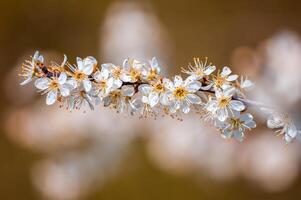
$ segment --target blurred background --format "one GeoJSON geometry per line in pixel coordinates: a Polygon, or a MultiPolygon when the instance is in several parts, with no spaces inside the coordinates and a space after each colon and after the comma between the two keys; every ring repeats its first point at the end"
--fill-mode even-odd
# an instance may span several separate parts
{"type": "Polygon", "coordinates": [[[20,88],[18,75],[21,63],[37,50],[41,51],[47,60],[61,61],[63,54],[68,54],[70,63],[75,63],[75,56],[84,57],[90,55],[96,57],[100,63],[111,62],[121,64],[126,57],[134,57],[145,62],[155,56],[159,59],[163,72],[167,76],[176,74],[197,56],[203,58],[207,57],[220,68],[225,65],[231,66],[235,73],[246,75],[257,84],[250,97],[292,112],[297,125],[300,126],[301,96],[301,23],[301,2],[289,0],[217,1],[185,0],[135,0],[91,0],[87,1],[65,0],[0,0],[0,68],[2,75],[1,83],[0,170],[0,199],[92,200],[99,199],[149,200],[156,199],[301,199],[301,146],[296,142],[286,146],[283,140],[265,127],[265,116],[256,113],[258,128],[247,134],[246,140],[241,143],[231,140],[223,140],[213,128],[202,123],[198,116],[191,115],[185,116],[183,122],[166,118],[155,120],[142,120],[123,114],[117,114],[110,109],[99,108],[92,112],[79,111],[70,113],[55,106],[45,107],[44,98],[39,96],[31,85],[20,88]]]}

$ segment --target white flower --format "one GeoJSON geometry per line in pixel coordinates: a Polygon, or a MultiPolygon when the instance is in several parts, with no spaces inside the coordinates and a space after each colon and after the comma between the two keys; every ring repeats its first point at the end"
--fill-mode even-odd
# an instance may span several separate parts
{"type": "Polygon", "coordinates": [[[103,70],[107,70],[109,73],[112,78],[113,76],[113,83],[115,88],[120,88],[122,86],[122,82],[121,78],[123,71],[123,69],[119,66],[117,66],[111,63],[106,63],[101,65],[102,69],[103,70]]]}
{"type": "Polygon", "coordinates": [[[157,60],[154,56],[150,62],[149,60],[150,65],[148,66],[147,64],[147,67],[142,69],[142,74],[144,79],[148,81],[152,81],[157,79],[160,73],[160,68],[157,60]]]}
{"type": "Polygon", "coordinates": [[[217,89],[215,93],[216,98],[211,98],[207,103],[206,107],[207,111],[211,112],[216,114],[216,116],[220,121],[224,121],[229,117],[232,112],[232,110],[237,111],[241,111],[245,109],[245,106],[241,101],[235,100],[234,101],[232,97],[235,92],[235,90],[233,87],[229,87],[224,91],[217,89]]]}
{"type": "Polygon", "coordinates": [[[97,63],[96,59],[90,56],[88,57],[86,57],[83,61],[81,58],[77,57],[77,67],[69,66],[70,70],[73,72],[72,77],[69,81],[68,83],[70,84],[75,88],[82,85],[87,93],[88,92],[92,89],[92,84],[89,77],[92,73],[97,63]]]}
{"type": "Polygon", "coordinates": [[[252,89],[253,88],[255,84],[250,80],[247,78],[243,78],[245,77],[241,76],[240,81],[237,79],[235,85],[237,94],[243,97],[245,97],[244,91],[248,91],[252,89]]]}
{"type": "Polygon", "coordinates": [[[213,85],[215,89],[224,89],[230,86],[233,81],[237,80],[238,76],[239,75],[233,74],[235,75],[230,75],[232,72],[230,68],[228,67],[223,67],[222,71],[220,74],[219,71],[215,77],[214,75],[213,81],[213,85]]]}
{"type": "Polygon", "coordinates": [[[141,80],[142,78],[142,70],[143,66],[139,61],[132,59],[126,59],[123,64],[123,72],[121,76],[121,80],[125,82],[128,82],[133,83],[141,80]]]}
{"type": "Polygon", "coordinates": [[[190,105],[193,104],[200,104],[201,102],[201,98],[195,94],[201,87],[201,83],[197,81],[194,80],[193,77],[188,77],[184,82],[180,76],[175,76],[174,78],[174,82],[172,82],[168,79],[163,79],[163,83],[165,88],[169,90],[166,95],[166,100],[168,104],[169,110],[171,113],[175,113],[177,110],[181,109],[183,113],[188,113],[190,110],[190,105]]]}
{"type": "Polygon", "coordinates": [[[102,69],[101,71],[97,71],[94,75],[93,77],[94,77],[96,88],[101,97],[102,98],[106,96],[112,91],[117,89],[118,88],[115,84],[114,86],[114,79],[113,77],[109,77],[109,71],[106,69],[102,69]]]}
{"type": "Polygon", "coordinates": [[[212,64],[207,65],[207,58],[206,58],[205,62],[200,61],[200,59],[198,58],[194,58],[194,65],[193,67],[190,63],[187,70],[183,68],[182,67],[182,72],[187,74],[195,78],[195,80],[199,80],[206,76],[210,75],[212,73],[216,70],[216,67],[211,65],[212,64]]]}
{"type": "Polygon", "coordinates": [[[32,81],[32,80],[34,77],[35,73],[40,71],[41,69],[36,66],[43,67],[44,63],[44,59],[42,55],[41,56],[37,50],[31,60],[32,61],[26,60],[24,64],[22,64],[22,73],[19,75],[22,76],[26,79],[24,81],[19,84],[21,85],[25,85],[32,81]]]}
{"type": "Polygon", "coordinates": [[[158,82],[154,82],[151,84],[143,84],[139,86],[138,90],[142,93],[144,101],[144,102],[148,104],[152,107],[156,106],[159,102],[160,103],[163,105],[167,105],[166,99],[168,98],[167,96],[166,89],[162,81],[160,80],[156,81],[158,82]]]}
{"type": "Polygon", "coordinates": [[[70,94],[70,88],[68,84],[66,84],[67,78],[67,77],[66,73],[62,72],[59,77],[55,76],[51,78],[46,77],[40,78],[35,81],[35,87],[39,89],[43,92],[43,94],[47,93],[46,102],[47,105],[51,105],[55,103],[56,102],[59,95],[66,97],[70,94]]]}
{"type": "Polygon", "coordinates": [[[256,123],[254,122],[253,117],[252,115],[248,113],[244,114],[240,114],[240,112],[236,112],[235,110],[229,119],[223,123],[222,130],[222,136],[226,138],[234,138],[238,140],[238,141],[242,141],[244,137],[244,133],[246,129],[251,130],[251,129],[256,127],[256,123]]]}
{"type": "Polygon", "coordinates": [[[122,86],[121,89],[118,89],[112,92],[107,96],[104,98],[103,99],[104,106],[111,106],[117,110],[117,112],[123,112],[129,106],[131,98],[135,93],[134,87],[130,85],[124,85],[126,86],[122,86]]]}
{"type": "Polygon", "coordinates": [[[268,117],[267,124],[268,128],[273,129],[279,129],[275,132],[278,133],[280,135],[284,135],[284,139],[286,142],[290,142],[297,137],[298,133],[298,131],[293,121],[288,114],[284,113],[280,113],[274,112],[270,110],[271,115],[268,117]]]}

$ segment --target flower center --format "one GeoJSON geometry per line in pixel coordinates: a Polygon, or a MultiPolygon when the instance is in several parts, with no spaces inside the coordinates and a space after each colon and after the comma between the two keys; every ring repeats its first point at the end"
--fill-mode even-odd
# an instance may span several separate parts
{"type": "Polygon", "coordinates": [[[50,88],[53,90],[55,90],[59,88],[59,83],[56,81],[54,80],[50,82],[49,87],[50,88]]]}
{"type": "Polygon", "coordinates": [[[231,129],[234,130],[238,129],[243,125],[243,121],[239,121],[241,120],[237,118],[233,118],[233,120],[232,118],[230,122],[231,126],[231,129]]]}
{"type": "Polygon", "coordinates": [[[74,78],[79,81],[84,79],[86,75],[82,72],[80,71],[76,71],[74,74],[74,78]]]}
{"type": "Polygon", "coordinates": [[[137,80],[139,80],[141,75],[139,71],[134,69],[131,69],[130,71],[130,75],[132,79],[137,80]]]}
{"type": "Polygon", "coordinates": [[[186,96],[188,92],[186,92],[188,91],[184,89],[186,88],[181,87],[177,87],[174,91],[174,96],[178,99],[184,99],[186,96]]]}
{"type": "Polygon", "coordinates": [[[119,68],[117,68],[113,70],[112,73],[113,77],[116,79],[120,77],[121,75],[121,69],[119,68]]]}
{"type": "Polygon", "coordinates": [[[215,86],[219,88],[221,88],[224,84],[226,81],[227,80],[223,77],[219,75],[218,75],[215,81],[215,86]]]}
{"type": "Polygon", "coordinates": [[[155,91],[159,92],[163,92],[164,91],[164,87],[163,84],[159,83],[154,86],[155,91]]]}
{"type": "Polygon", "coordinates": [[[152,69],[151,71],[150,69],[150,71],[147,78],[148,80],[152,80],[156,78],[157,76],[157,75],[156,71],[152,69]]]}
{"type": "Polygon", "coordinates": [[[228,106],[231,100],[231,98],[230,98],[223,97],[219,99],[218,102],[220,108],[224,108],[224,107],[228,106]]]}

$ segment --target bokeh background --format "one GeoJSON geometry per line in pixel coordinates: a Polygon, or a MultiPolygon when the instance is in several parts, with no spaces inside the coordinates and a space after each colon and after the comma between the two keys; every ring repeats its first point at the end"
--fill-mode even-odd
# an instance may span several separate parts
{"type": "Polygon", "coordinates": [[[258,128],[247,135],[247,140],[240,142],[222,139],[214,129],[202,123],[199,117],[194,115],[185,116],[183,122],[166,118],[155,120],[143,120],[123,114],[117,114],[112,110],[100,108],[93,112],[83,111],[69,113],[55,106],[49,107],[44,106],[44,98],[37,95],[32,85],[20,88],[18,74],[21,63],[37,50],[41,51],[47,60],[53,59],[60,62],[63,54],[68,55],[71,63],[75,63],[75,57],[95,56],[100,63],[112,62],[121,64],[124,58],[134,57],[145,61],[157,55],[164,72],[167,76],[179,73],[180,67],[184,67],[195,57],[207,58],[219,67],[226,65],[231,66],[236,73],[243,74],[256,82],[256,87],[250,97],[292,112],[298,127],[300,123],[301,73],[301,11],[300,1],[284,0],[220,1],[182,0],[124,0],[120,1],[100,0],[79,1],[71,0],[0,0],[0,27],[1,113],[0,140],[0,199],[47,199],[51,200],[136,199],[247,199],[301,199],[301,172],[300,168],[301,148],[298,142],[287,145],[270,130],[265,129],[265,116],[255,112],[258,128]]]}

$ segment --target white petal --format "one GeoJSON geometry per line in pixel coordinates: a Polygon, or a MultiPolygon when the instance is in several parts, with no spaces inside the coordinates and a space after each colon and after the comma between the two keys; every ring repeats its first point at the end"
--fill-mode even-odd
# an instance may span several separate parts
{"type": "Polygon", "coordinates": [[[223,93],[225,97],[231,97],[235,94],[236,90],[234,87],[227,87],[229,88],[225,89],[223,93]]]}
{"type": "Polygon", "coordinates": [[[225,77],[231,74],[231,72],[232,72],[230,68],[225,66],[226,67],[223,67],[221,74],[221,76],[225,77]]]}
{"type": "Polygon", "coordinates": [[[249,80],[247,80],[243,81],[243,83],[241,85],[241,87],[245,89],[254,87],[254,83],[253,82],[249,80]]]}
{"type": "Polygon", "coordinates": [[[249,128],[256,128],[256,123],[252,120],[253,121],[249,121],[244,124],[249,128]]]}
{"type": "Polygon", "coordinates": [[[195,81],[191,82],[188,86],[187,84],[186,89],[190,92],[195,92],[199,90],[201,88],[202,84],[198,81],[195,81]]]}
{"type": "Polygon", "coordinates": [[[226,108],[221,108],[223,109],[218,109],[216,113],[217,115],[218,120],[222,121],[222,122],[226,120],[228,117],[228,112],[226,108]]]}
{"type": "Polygon", "coordinates": [[[182,112],[186,114],[189,113],[190,109],[190,107],[189,102],[185,101],[183,101],[181,106],[182,108],[182,112]]]}
{"type": "Polygon", "coordinates": [[[183,83],[182,77],[177,75],[177,76],[174,77],[174,87],[178,87],[182,85],[183,83]]]}
{"type": "Polygon", "coordinates": [[[92,85],[90,81],[91,80],[86,79],[84,80],[83,81],[83,85],[86,92],[88,92],[92,89],[92,85]]]}
{"type": "Polygon", "coordinates": [[[170,90],[174,90],[174,85],[169,79],[165,78],[163,80],[163,84],[166,89],[170,90]]]}
{"type": "Polygon", "coordinates": [[[100,73],[103,80],[104,79],[108,79],[109,75],[110,75],[110,71],[106,69],[102,69],[100,73]]]}
{"type": "Polygon", "coordinates": [[[70,92],[70,91],[67,85],[62,85],[60,88],[60,92],[63,97],[69,96],[70,92]]]}
{"type": "Polygon", "coordinates": [[[73,89],[75,89],[77,86],[78,85],[76,80],[74,78],[70,78],[70,79],[66,81],[66,84],[70,85],[72,88],[73,89]]]}
{"type": "Polygon", "coordinates": [[[239,75],[231,75],[227,77],[226,80],[229,81],[233,81],[237,80],[238,76],[239,75]]]}
{"type": "Polygon", "coordinates": [[[291,126],[287,129],[286,134],[288,134],[291,138],[295,138],[296,137],[298,132],[295,126],[291,126]]]}
{"type": "Polygon", "coordinates": [[[234,131],[233,133],[233,137],[237,140],[239,141],[243,141],[244,137],[244,133],[241,131],[234,131]]]}
{"type": "Polygon", "coordinates": [[[59,77],[58,80],[59,84],[63,85],[66,81],[67,79],[67,74],[64,72],[62,72],[59,77]]]}
{"type": "Polygon", "coordinates": [[[81,58],[77,57],[76,60],[77,58],[77,65],[78,69],[82,71],[84,66],[83,64],[83,60],[81,58]]]}
{"type": "Polygon", "coordinates": [[[187,94],[187,99],[188,99],[190,103],[195,104],[200,104],[201,102],[201,98],[198,96],[194,94],[187,94]]]}
{"type": "Polygon", "coordinates": [[[130,75],[123,73],[121,76],[121,80],[124,82],[132,82],[132,79],[130,75]]]}
{"type": "Polygon", "coordinates": [[[144,96],[142,96],[141,100],[144,104],[148,104],[149,102],[148,97],[144,96]]]}
{"type": "Polygon", "coordinates": [[[44,90],[48,88],[49,86],[49,84],[51,80],[48,78],[40,78],[36,80],[35,83],[35,87],[41,90],[44,90]]]}
{"type": "Polygon", "coordinates": [[[209,75],[216,70],[216,66],[211,66],[207,67],[204,71],[204,74],[207,75],[209,75]]]}
{"type": "Polygon", "coordinates": [[[275,128],[279,128],[284,126],[284,124],[282,120],[283,119],[278,116],[274,115],[268,118],[270,119],[267,120],[267,124],[268,128],[274,129],[275,128]]]}
{"type": "Polygon", "coordinates": [[[249,113],[245,113],[247,114],[242,114],[239,118],[241,121],[248,122],[253,120],[253,116],[249,113]]]}
{"type": "Polygon", "coordinates": [[[159,101],[159,94],[156,92],[152,92],[150,93],[148,99],[149,97],[149,103],[151,107],[154,107],[159,101]]]}
{"type": "Polygon", "coordinates": [[[153,57],[151,61],[151,68],[156,70],[157,73],[160,73],[160,70],[157,58],[155,57],[153,57]]]}
{"type": "Polygon", "coordinates": [[[126,86],[128,85],[124,86],[121,88],[121,92],[123,96],[128,96],[129,97],[134,95],[135,91],[133,86],[126,86]]]}
{"type": "Polygon", "coordinates": [[[114,68],[115,65],[111,63],[105,63],[101,65],[101,68],[103,69],[112,70],[110,69],[114,68]]]}
{"type": "Polygon", "coordinates": [[[82,68],[83,73],[87,75],[91,75],[94,69],[94,64],[93,64],[89,62],[90,63],[86,64],[84,62],[83,66],[83,70],[82,68]]]}
{"type": "Polygon", "coordinates": [[[138,89],[138,90],[142,92],[143,95],[147,95],[151,92],[152,88],[150,85],[146,84],[143,84],[139,86],[138,89]]]}
{"type": "Polygon", "coordinates": [[[230,106],[233,110],[240,111],[241,111],[245,109],[245,106],[241,101],[233,100],[230,102],[230,106]]]}
{"type": "Polygon", "coordinates": [[[160,97],[160,102],[161,104],[166,106],[170,104],[171,102],[171,94],[169,93],[163,93],[165,94],[161,94],[160,97]]]}
{"type": "Polygon", "coordinates": [[[46,103],[47,105],[51,105],[55,103],[57,99],[57,91],[56,90],[52,90],[48,92],[46,99],[46,103]]]}
{"type": "Polygon", "coordinates": [[[114,87],[116,88],[120,88],[122,85],[122,81],[119,79],[114,79],[114,87]]]}

